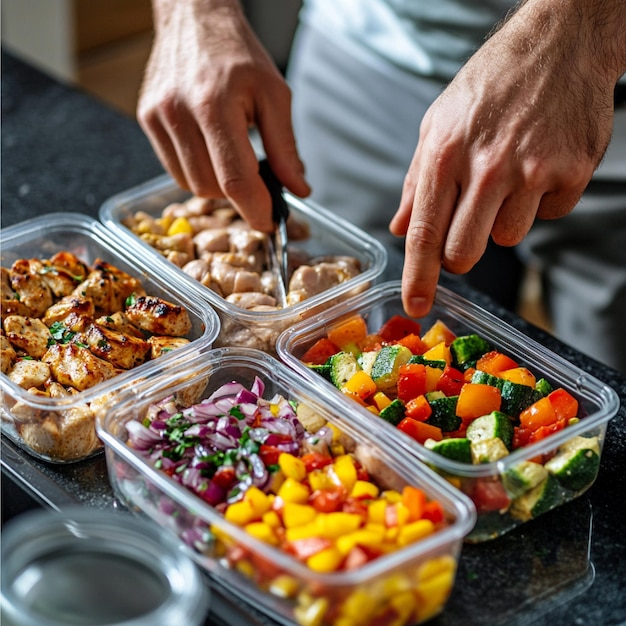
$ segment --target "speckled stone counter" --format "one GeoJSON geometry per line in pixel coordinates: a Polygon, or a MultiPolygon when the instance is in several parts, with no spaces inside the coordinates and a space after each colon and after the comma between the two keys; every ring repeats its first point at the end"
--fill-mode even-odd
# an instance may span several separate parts
{"type": "MultiPolygon", "coordinates": [[[[455,284],[453,288],[615,389],[623,403],[616,417],[609,423],[600,472],[595,484],[585,495],[492,542],[464,546],[455,588],[444,613],[430,622],[434,626],[471,626],[543,624],[553,626],[588,625],[593,626],[626,624],[626,545],[623,516],[626,493],[626,448],[623,437],[626,430],[626,379],[618,373],[582,355],[471,290],[455,284]]],[[[4,52],[2,60],[2,228],[29,218],[56,211],[81,212],[97,218],[100,205],[109,197],[164,173],[137,123],[73,88],[58,83],[4,52]]],[[[104,455],[64,467],[36,461],[2,436],[2,505],[3,521],[28,508],[39,506],[59,508],[78,503],[91,507],[123,509],[116,501],[108,482],[104,455]]],[[[213,582],[214,602],[207,624],[275,624],[252,608],[233,600],[229,592],[213,582]]]]}

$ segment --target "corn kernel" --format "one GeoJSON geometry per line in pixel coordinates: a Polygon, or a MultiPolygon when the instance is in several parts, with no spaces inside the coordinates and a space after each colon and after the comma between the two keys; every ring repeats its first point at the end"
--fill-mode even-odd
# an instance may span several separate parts
{"type": "Polygon", "coordinates": [[[332,546],[317,553],[307,559],[307,566],[312,570],[319,573],[327,573],[336,571],[343,558],[343,556],[336,547],[332,546]]]}
{"type": "Polygon", "coordinates": [[[286,478],[278,491],[277,496],[281,498],[285,502],[291,502],[304,503],[307,501],[310,494],[309,488],[305,485],[291,478],[286,478]]]}
{"type": "Polygon", "coordinates": [[[378,487],[374,484],[368,481],[357,480],[354,485],[351,491],[350,495],[353,497],[370,496],[368,497],[374,498],[378,497],[379,491],[378,487]]]}
{"type": "Polygon", "coordinates": [[[435,529],[433,522],[427,519],[423,519],[405,525],[400,527],[397,540],[398,546],[405,546],[420,540],[432,534],[435,529]]]}
{"type": "Polygon", "coordinates": [[[248,534],[262,541],[271,545],[277,545],[279,542],[272,528],[263,522],[252,522],[244,526],[244,528],[248,534]]]}
{"type": "Polygon", "coordinates": [[[285,476],[300,482],[307,476],[306,467],[303,461],[299,458],[287,453],[281,453],[279,456],[278,463],[285,476]]]}
{"type": "Polygon", "coordinates": [[[302,504],[294,502],[285,502],[283,509],[283,522],[286,528],[291,528],[303,525],[312,522],[318,513],[314,507],[306,504],[302,504]]]}
{"type": "Polygon", "coordinates": [[[191,225],[188,220],[184,217],[176,217],[173,221],[167,230],[167,235],[170,236],[178,234],[193,234],[193,229],[191,225]]]}

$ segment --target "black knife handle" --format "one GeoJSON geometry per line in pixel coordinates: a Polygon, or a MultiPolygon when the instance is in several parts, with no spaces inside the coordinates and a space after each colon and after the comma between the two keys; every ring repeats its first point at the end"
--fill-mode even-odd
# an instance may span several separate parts
{"type": "Polygon", "coordinates": [[[287,203],[282,194],[283,187],[273,171],[267,159],[263,159],[259,161],[259,174],[265,183],[271,196],[272,202],[272,216],[275,223],[279,222],[281,217],[287,219],[289,212],[289,208],[287,203]]]}

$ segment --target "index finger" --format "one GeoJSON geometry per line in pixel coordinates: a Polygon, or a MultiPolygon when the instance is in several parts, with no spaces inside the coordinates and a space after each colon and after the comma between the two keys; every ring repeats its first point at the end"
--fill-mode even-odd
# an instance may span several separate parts
{"type": "Polygon", "coordinates": [[[427,314],[432,306],[441,269],[444,245],[458,196],[458,184],[442,185],[437,182],[437,175],[430,166],[426,166],[419,174],[414,194],[412,209],[405,240],[405,258],[402,276],[402,298],[403,306],[407,314],[414,317],[421,317],[427,314]]]}

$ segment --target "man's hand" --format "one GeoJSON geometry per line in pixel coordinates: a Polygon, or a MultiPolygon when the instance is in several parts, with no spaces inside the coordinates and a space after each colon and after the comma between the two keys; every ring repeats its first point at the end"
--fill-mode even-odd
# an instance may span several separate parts
{"type": "Polygon", "coordinates": [[[250,28],[236,0],[154,0],[155,40],[144,78],[137,113],[138,120],[164,166],[180,186],[202,197],[227,197],[252,227],[265,231],[272,231],[270,196],[258,174],[258,163],[248,135],[251,126],[258,129],[269,161],[281,182],[296,195],[306,196],[310,191],[304,177],[304,169],[298,155],[291,123],[291,92],[277,68],[250,28]]]}
{"type": "Polygon", "coordinates": [[[403,303],[407,313],[418,317],[426,314],[431,307],[441,267],[455,273],[467,273],[481,257],[491,236],[498,245],[513,246],[524,238],[536,217],[546,219],[560,218],[573,209],[607,148],[612,130],[614,86],[626,65],[626,3],[621,0],[529,0],[481,47],[427,112],[421,125],[419,142],[406,177],[400,206],[389,227],[395,235],[406,235],[406,254],[403,275],[403,303]],[[611,15],[593,13],[603,6],[611,15]]]}

